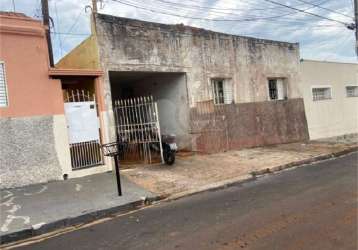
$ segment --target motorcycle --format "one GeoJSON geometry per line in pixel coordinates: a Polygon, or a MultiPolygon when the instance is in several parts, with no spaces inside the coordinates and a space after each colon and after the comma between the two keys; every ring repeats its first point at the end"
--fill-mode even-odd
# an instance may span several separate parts
{"type": "Polygon", "coordinates": [[[175,161],[175,157],[177,149],[178,149],[175,139],[176,138],[175,135],[162,135],[161,140],[162,138],[162,145],[164,162],[168,165],[173,165],[175,161]]]}
{"type": "MultiPolygon", "coordinates": [[[[176,153],[178,149],[176,142],[176,136],[172,134],[168,135],[161,135],[161,141],[163,153],[163,158],[164,162],[168,165],[173,165],[175,161],[176,155],[176,153]]],[[[123,158],[124,153],[128,147],[128,140],[124,138],[120,138],[119,148],[120,154],[123,158]]],[[[160,154],[160,148],[158,143],[157,142],[153,142],[148,144],[151,151],[158,152],[156,153],[160,154]]],[[[153,136],[154,139],[154,133],[152,136],[153,136]]]]}

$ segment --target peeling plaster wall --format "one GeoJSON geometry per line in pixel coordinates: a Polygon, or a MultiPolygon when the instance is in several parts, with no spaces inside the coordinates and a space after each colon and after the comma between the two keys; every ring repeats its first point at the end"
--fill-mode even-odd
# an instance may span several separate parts
{"type": "MultiPolygon", "coordinates": [[[[166,25],[98,14],[96,19],[99,48],[102,68],[106,70],[131,71],[155,71],[186,72],[188,77],[188,83],[190,102],[192,106],[196,101],[210,98],[210,77],[225,77],[232,78],[235,88],[235,102],[249,102],[264,101],[268,99],[267,91],[267,77],[284,77],[288,79],[289,85],[289,98],[301,97],[297,86],[299,75],[299,48],[297,44],[229,35],[180,25],[166,25]]],[[[107,91],[110,85],[107,83],[107,91]]]]}
{"type": "Polygon", "coordinates": [[[0,118],[0,189],[16,187],[45,182],[53,180],[59,180],[62,176],[62,168],[56,152],[56,146],[54,131],[54,116],[35,116],[31,117],[11,118],[0,118]]]}
{"type": "MultiPolygon", "coordinates": [[[[297,85],[299,78],[299,46],[296,44],[236,36],[180,25],[166,25],[100,14],[96,14],[96,28],[101,67],[105,70],[104,83],[104,94],[107,108],[111,109],[111,94],[108,71],[144,71],[167,72],[186,72],[189,106],[193,107],[199,101],[211,99],[211,85],[210,78],[231,78],[234,86],[234,99],[236,103],[259,102],[268,100],[268,89],[267,78],[274,77],[284,77],[288,85],[288,98],[300,98],[301,94],[297,85]]],[[[109,127],[113,126],[113,117],[109,117],[109,127]]]]}
{"type": "Polygon", "coordinates": [[[303,101],[302,97],[297,99],[233,104],[216,106],[212,105],[212,109],[192,108],[190,112],[190,118],[193,137],[193,149],[202,152],[219,152],[228,150],[267,145],[293,142],[309,140],[308,131],[303,101]],[[204,110],[210,112],[202,112],[204,110]]]}

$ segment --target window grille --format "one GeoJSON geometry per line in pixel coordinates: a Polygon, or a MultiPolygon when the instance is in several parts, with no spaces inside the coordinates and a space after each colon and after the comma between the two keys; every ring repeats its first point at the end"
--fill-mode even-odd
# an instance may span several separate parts
{"type": "Polygon", "coordinates": [[[8,105],[8,93],[6,84],[5,71],[5,66],[4,62],[0,62],[0,107],[7,107],[8,105]]]}
{"type": "Polygon", "coordinates": [[[317,101],[322,100],[332,99],[331,88],[329,87],[321,87],[319,88],[314,88],[312,89],[313,101],[317,101]]]}
{"type": "Polygon", "coordinates": [[[284,78],[278,78],[274,79],[268,79],[269,96],[270,100],[282,100],[287,99],[287,92],[288,94],[287,87],[287,83],[286,83],[284,78]]]}
{"type": "Polygon", "coordinates": [[[222,104],[231,104],[233,100],[233,89],[231,81],[228,79],[215,79],[213,80],[212,81],[212,86],[214,103],[217,105],[222,104]]]}
{"type": "Polygon", "coordinates": [[[223,80],[216,80],[213,82],[213,86],[214,102],[216,104],[224,104],[224,87],[223,80]]]}
{"type": "Polygon", "coordinates": [[[277,80],[275,79],[270,79],[269,82],[269,95],[271,100],[275,100],[278,99],[278,93],[277,84],[277,80]]]}
{"type": "Polygon", "coordinates": [[[347,86],[346,89],[346,93],[347,97],[358,97],[358,86],[347,86]]]}

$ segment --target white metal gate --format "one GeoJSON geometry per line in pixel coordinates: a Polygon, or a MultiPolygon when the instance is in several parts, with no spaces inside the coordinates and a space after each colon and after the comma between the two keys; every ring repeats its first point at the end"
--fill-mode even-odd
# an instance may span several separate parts
{"type": "Polygon", "coordinates": [[[163,162],[163,153],[161,141],[161,137],[159,119],[157,104],[151,95],[147,97],[141,97],[128,99],[118,100],[114,102],[114,111],[116,126],[116,130],[122,144],[122,152],[121,159],[124,164],[142,162],[146,163],[163,162]]]}
{"type": "Polygon", "coordinates": [[[64,106],[69,138],[69,142],[71,157],[71,164],[73,170],[99,165],[103,163],[102,158],[102,154],[100,147],[99,119],[97,113],[97,107],[94,95],[91,95],[87,92],[78,90],[76,91],[67,92],[67,94],[64,106]]]}

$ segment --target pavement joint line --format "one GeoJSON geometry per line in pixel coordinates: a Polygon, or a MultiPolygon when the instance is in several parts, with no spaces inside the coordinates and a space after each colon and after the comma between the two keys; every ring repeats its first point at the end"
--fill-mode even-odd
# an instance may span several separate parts
{"type": "Polygon", "coordinates": [[[49,223],[37,229],[33,228],[27,229],[1,236],[1,240],[0,244],[3,249],[10,249],[21,246],[17,244],[22,244],[40,241],[83,228],[99,223],[129,214],[134,213],[138,211],[160,203],[161,201],[166,202],[177,200],[181,198],[186,197],[205,192],[215,191],[257,180],[257,178],[265,175],[272,174],[305,166],[327,160],[330,160],[344,156],[358,151],[358,146],[354,146],[347,149],[298,161],[258,171],[254,171],[248,174],[227,180],[209,184],[193,190],[190,190],[174,194],[160,194],[154,197],[143,199],[119,206],[91,212],[75,217],[70,217],[49,223]]]}

